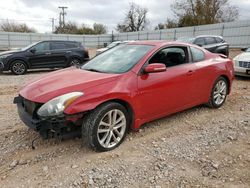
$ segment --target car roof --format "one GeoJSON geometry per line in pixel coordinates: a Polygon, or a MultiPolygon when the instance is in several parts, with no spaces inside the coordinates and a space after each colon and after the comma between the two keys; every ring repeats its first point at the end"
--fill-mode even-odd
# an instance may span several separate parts
{"type": "Polygon", "coordinates": [[[200,36],[196,36],[195,38],[202,37],[218,37],[223,39],[223,37],[218,35],[198,35],[200,36]]]}
{"type": "Polygon", "coordinates": [[[165,46],[170,45],[168,46],[177,45],[193,46],[196,46],[188,43],[173,41],[156,40],[147,40],[145,41],[139,41],[129,42],[126,44],[131,45],[135,44],[138,45],[145,45],[160,46],[165,46]]]}
{"type": "Polygon", "coordinates": [[[79,43],[81,43],[77,41],[63,40],[45,40],[41,41],[38,42],[68,42],[79,43]]]}
{"type": "Polygon", "coordinates": [[[190,39],[188,38],[193,39],[203,37],[217,37],[223,39],[223,37],[222,36],[214,35],[200,35],[196,36],[195,37],[193,36],[185,36],[177,38],[179,39],[190,39]]]}

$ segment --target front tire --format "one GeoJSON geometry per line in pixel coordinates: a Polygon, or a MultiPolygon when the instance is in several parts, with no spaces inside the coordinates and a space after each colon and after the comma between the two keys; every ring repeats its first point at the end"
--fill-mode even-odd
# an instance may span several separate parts
{"type": "Polygon", "coordinates": [[[15,60],[17,61],[12,62],[10,68],[11,72],[16,75],[22,75],[26,73],[27,71],[27,66],[25,62],[19,60],[15,60]]]}
{"type": "Polygon", "coordinates": [[[123,141],[126,135],[128,127],[129,122],[129,116],[127,111],[125,107],[118,103],[110,102],[111,103],[106,103],[98,107],[93,111],[88,114],[83,121],[82,130],[83,139],[85,139],[90,147],[94,150],[99,151],[109,151],[114,149],[120,145],[123,141]]]}
{"type": "Polygon", "coordinates": [[[77,58],[74,58],[70,60],[70,66],[80,66],[82,64],[81,60],[77,58]]]}
{"type": "Polygon", "coordinates": [[[224,103],[226,99],[228,92],[228,84],[227,80],[223,77],[219,77],[215,82],[212,89],[210,96],[209,103],[208,101],[208,106],[212,108],[217,108],[221,107],[224,103]]]}

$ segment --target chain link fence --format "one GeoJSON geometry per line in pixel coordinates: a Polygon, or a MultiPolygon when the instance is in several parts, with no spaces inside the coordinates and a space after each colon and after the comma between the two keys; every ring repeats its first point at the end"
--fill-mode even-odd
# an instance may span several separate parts
{"type": "Polygon", "coordinates": [[[44,40],[68,40],[79,41],[85,46],[89,48],[96,48],[101,47],[114,41],[122,40],[166,40],[170,41],[175,40],[180,37],[192,37],[200,35],[218,35],[223,36],[226,41],[230,44],[230,47],[235,48],[247,47],[250,46],[250,20],[244,20],[246,21],[241,21],[225,23],[188,27],[170,29],[151,31],[147,31],[133,32],[112,34],[98,35],[80,35],[58,34],[51,34],[29,33],[22,33],[0,32],[0,49],[4,49],[17,48],[24,47],[32,43],[44,40]]]}

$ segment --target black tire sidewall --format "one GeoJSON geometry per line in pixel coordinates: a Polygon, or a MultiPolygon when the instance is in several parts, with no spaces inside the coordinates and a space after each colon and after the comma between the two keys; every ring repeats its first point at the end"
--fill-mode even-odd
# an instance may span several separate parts
{"type": "Polygon", "coordinates": [[[26,73],[27,71],[27,66],[25,62],[19,60],[15,60],[17,61],[12,62],[10,66],[10,69],[13,74],[18,75],[22,75],[26,73]],[[22,63],[25,67],[25,71],[24,72],[20,74],[21,73],[16,73],[13,69],[13,67],[15,63],[22,63]]]}
{"type": "Polygon", "coordinates": [[[127,133],[130,120],[129,115],[125,107],[118,103],[113,102],[111,103],[107,103],[99,107],[91,114],[89,118],[93,120],[92,121],[91,124],[86,133],[91,135],[84,135],[88,137],[88,141],[90,145],[94,150],[99,151],[109,151],[114,149],[120,145],[124,140],[126,136],[127,133]],[[126,118],[126,128],[123,137],[118,144],[110,148],[105,148],[99,143],[97,133],[100,121],[107,112],[115,109],[117,109],[123,112],[126,118]]]}
{"type": "Polygon", "coordinates": [[[210,102],[212,107],[215,108],[220,108],[225,102],[227,97],[228,91],[228,84],[229,84],[225,78],[223,77],[219,77],[219,79],[218,77],[214,83],[211,93],[210,102]],[[218,106],[215,102],[214,96],[214,92],[216,85],[219,81],[220,81],[223,80],[225,82],[226,86],[226,95],[223,102],[219,105],[218,106]]]}
{"type": "Polygon", "coordinates": [[[82,61],[78,58],[73,57],[70,61],[69,66],[80,66],[82,63],[82,61]],[[75,60],[77,60],[79,63],[79,65],[78,65],[71,63],[75,60]]]}

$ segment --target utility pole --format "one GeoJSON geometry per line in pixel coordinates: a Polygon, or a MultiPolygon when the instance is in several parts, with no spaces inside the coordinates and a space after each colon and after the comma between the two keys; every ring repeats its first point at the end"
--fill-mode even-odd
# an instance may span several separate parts
{"type": "Polygon", "coordinates": [[[55,25],[55,20],[57,19],[54,18],[50,18],[52,23],[52,34],[54,31],[55,26],[54,28],[55,25]]]}
{"type": "Polygon", "coordinates": [[[61,17],[62,13],[60,11],[59,16],[59,28],[63,27],[62,26],[62,18],[61,17]]]}
{"type": "Polygon", "coordinates": [[[65,6],[60,6],[57,8],[62,9],[62,12],[60,12],[60,24],[59,22],[60,26],[60,27],[64,27],[65,25],[65,16],[66,14],[65,9],[69,8],[65,6]]]}

